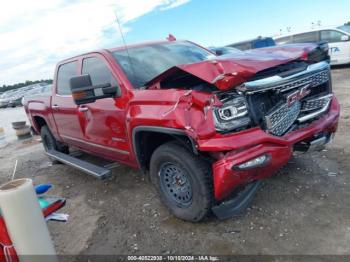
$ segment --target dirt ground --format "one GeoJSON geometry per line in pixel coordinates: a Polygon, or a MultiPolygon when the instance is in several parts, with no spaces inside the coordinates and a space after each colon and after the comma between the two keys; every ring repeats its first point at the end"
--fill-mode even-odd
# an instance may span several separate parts
{"type": "MultiPolygon", "coordinates": [[[[44,153],[42,146],[38,141],[23,143],[14,141],[0,152],[0,183],[9,180],[15,160],[19,161],[16,177],[28,177],[33,179],[35,183],[50,183],[55,184],[51,194],[66,197],[68,202],[62,211],[70,215],[68,223],[48,222],[49,226],[58,254],[207,254],[218,255],[241,254],[299,254],[350,254],[350,123],[350,67],[340,67],[332,70],[334,84],[333,88],[342,106],[340,126],[334,141],[327,149],[322,152],[296,156],[276,175],[266,180],[256,196],[251,207],[238,218],[220,221],[213,217],[202,223],[192,224],[174,218],[160,202],[151,184],[137,171],[124,166],[114,169],[113,174],[107,181],[100,181],[65,165],[51,165],[44,153]]],[[[6,111],[0,110],[0,114],[6,111]]]]}

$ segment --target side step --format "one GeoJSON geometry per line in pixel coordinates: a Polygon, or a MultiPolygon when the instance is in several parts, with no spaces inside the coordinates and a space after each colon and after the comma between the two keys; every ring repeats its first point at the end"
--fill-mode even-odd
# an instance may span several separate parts
{"type": "Polygon", "coordinates": [[[102,167],[77,158],[67,154],[65,154],[55,150],[50,150],[46,152],[48,156],[63,163],[78,169],[84,172],[94,176],[100,179],[104,179],[109,176],[112,172],[108,168],[102,167]]]}

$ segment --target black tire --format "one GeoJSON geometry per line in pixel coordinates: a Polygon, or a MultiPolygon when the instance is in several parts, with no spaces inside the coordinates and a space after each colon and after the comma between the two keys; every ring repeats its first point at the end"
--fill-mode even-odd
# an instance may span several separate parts
{"type": "MultiPolygon", "coordinates": [[[[40,132],[42,140],[43,145],[46,152],[53,149],[54,150],[64,153],[69,153],[69,148],[61,143],[55,139],[51,132],[49,128],[46,125],[41,128],[41,132],[40,132]]],[[[54,159],[50,158],[51,162],[55,164],[60,163],[60,162],[54,159]]]]}
{"type": "Polygon", "coordinates": [[[151,158],[150,169],[150,174],[151,180],[156,187],[162,201],[175,216],[181,219],[192,222],[197,222],[203,220],[210,213],[213,200],[213,192],[211,172],[211,168],[209,164],[195,155],[186,148],[175,142],[169,142],[158,147],[153,154],[151,158]]]}

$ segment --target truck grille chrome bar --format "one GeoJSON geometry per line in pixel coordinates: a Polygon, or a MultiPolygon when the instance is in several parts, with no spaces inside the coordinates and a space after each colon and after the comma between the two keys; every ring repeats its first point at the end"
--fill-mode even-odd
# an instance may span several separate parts
{"type": "Polygon", "coordinates": [[[268,132],[278,136],[283,135],[296,120],[300,112],[301,103],[300,102],[296,102],[290,107],[286,104],[284,104],[265,117],[266,124],[268,132]]]}
{"type": "Polygon", "coordinates": [[[259,92],[274,89],[279,89],[282,93],[309,83],[313,86],[317,86],[329,81],[329,64],[325,62],[320,62],[309,66],[306,70],[296,74],[283,78],[277,75],[270,77],[258,80],[247,82],[240,88],[248,94],[253,94],[259,92]]]}
{"type": "Polygon", "coordinates": [[[326,62],[321,62],[309,66],[308,69],[293,75],[281,79],[277,76],[270,77],[263,79],[245,83],[246,91],[246,95],[251,97],[250,104],[254,109],[255,116],[260,116],[262,126],[269,133],[280,137],[289,131],[293,125],[311,120],[321,115],[327,111],[332,100],[329,66],[326,62]]]}

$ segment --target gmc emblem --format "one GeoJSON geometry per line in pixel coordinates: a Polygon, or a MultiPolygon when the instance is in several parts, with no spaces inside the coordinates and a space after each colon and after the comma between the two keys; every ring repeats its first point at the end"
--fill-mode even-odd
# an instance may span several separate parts
{"type": "Polygon", "coordinates": [[[311,90],[307,88],[309,88],[310,84],[309,84],[290,94],[286,97],[286,100],[288,107],[292,106],[294,103],[300,100],[309,94],[311,91],[311,90]]]}

